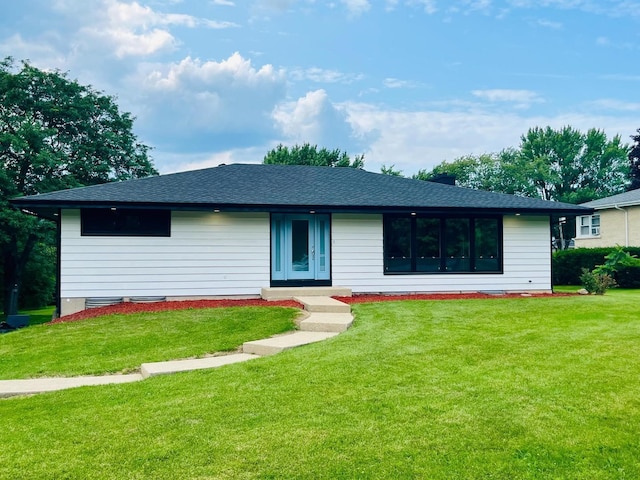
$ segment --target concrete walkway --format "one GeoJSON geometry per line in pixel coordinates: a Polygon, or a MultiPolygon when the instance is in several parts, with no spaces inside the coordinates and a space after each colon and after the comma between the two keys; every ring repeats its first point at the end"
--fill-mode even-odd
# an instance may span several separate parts
{"type": "MultiPolygon", "coordinates": [[[[0,380],[0,398],[21,395],[28,395],[85,386],[126,383],[139,381],[152,376],[202,369],[216,368],[226,365],[250,360],[278,353],[285,350],[331,338],[348,329],[354,320],[349,305],[326,296],[333,293],[325,288],[314,297],[304,290],[304,296],[295,296],[302,290],[289,289],[280,296],[271,289],[268,295],[272,298],[292,298],[305,306],[305,317],[300,321],[298,331],[261,340],[246,342],[242,347],[242,353],[206,357],[201,358],[149,363],[141,364],[140,373],[121,375],[62,377],[13,380],[0,380]]],[[[340,295],[344,295],[344,289],[340,289],[340,295]]]]}

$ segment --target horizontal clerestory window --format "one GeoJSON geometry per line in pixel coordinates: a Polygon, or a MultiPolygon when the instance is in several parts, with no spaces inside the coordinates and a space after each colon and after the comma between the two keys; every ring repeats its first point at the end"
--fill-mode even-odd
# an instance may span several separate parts
{"type": "Polygon", "coordinates": [[[86,236],[149,236],[166,237],[170,236],[171,226],[171,210],[156,210],[121,208],[97,208],[95,209],[81,209],[81,235],[86,236]]]}
{"type": "Polygon", "coordinates": [[[405,215],[385,215],[384,220],[384,270],[386,274],[419,273],[489,273],[502,272],[502,217],[452,217],[405,215]]]}

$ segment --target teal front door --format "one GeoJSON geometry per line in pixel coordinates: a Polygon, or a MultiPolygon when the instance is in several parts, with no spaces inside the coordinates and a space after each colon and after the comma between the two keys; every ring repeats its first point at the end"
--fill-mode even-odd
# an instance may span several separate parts
{"type": "Polygon", "coordinates": [[[272,277],[272,282],[284,282],[294,284],[311,284],[321,282],[325,283],[330,280],[330,219],[328,215],[302,214],[273,214],[271,220],[271,235],[272,245],[271,249],[272,277]]]}

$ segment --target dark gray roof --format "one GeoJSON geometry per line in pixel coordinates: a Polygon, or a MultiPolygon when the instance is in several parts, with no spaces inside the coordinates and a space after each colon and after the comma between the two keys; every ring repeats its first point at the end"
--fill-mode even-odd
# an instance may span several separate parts
{"type": "Polygon", "coordinates": [[[621,207],[628,206],[640,205],[640,189],[630,191],[596,200],[581,204],[583,206],[593,208],[597,210],[601,209],[614,208],[617,206],[621,207]]]}
{"type": "Polygon", "coordinates": [[[131,206],[182,209],[210,209],[287,211],[309,209],[320,211],[436,211],[449,212],[453,210],[558,214],[589,213],[589,209],[574,205],[483,191],[368,172],[361,169],[250,164],[233,164],[204,169],[60,191],[16,199],[12,201],[16,206],[40,213],[52,208],[100,207],[127,205],[131,206]]]}

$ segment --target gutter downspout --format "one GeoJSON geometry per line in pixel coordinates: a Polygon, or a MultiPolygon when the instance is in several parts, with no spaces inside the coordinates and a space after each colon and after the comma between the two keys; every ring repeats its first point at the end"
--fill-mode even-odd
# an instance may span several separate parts
{"type": "Polygon", "coordinates": [[[628,218],[628,210],[626,209],[621,208],[616,204],[615,203],[614,207],[616,210],[623,211],[625,215],[625,246],[628,247],[629,245],[629,239],[628,218]]]}

